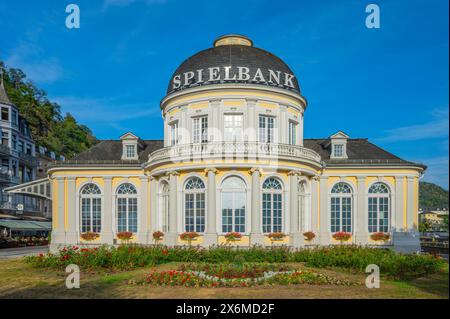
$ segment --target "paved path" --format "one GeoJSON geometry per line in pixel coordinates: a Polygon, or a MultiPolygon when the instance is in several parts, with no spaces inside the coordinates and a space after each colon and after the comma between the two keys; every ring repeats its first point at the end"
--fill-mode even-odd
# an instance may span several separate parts
{"type": "Polygon", "coordinates": [[[28,246],[30,247],[9,248],[4,249],[0,249],[0,259],[13,258],[21,257],[29,255],[36,255],[42,253],[47,253],[49,249],[48,246],[28,246]]]}

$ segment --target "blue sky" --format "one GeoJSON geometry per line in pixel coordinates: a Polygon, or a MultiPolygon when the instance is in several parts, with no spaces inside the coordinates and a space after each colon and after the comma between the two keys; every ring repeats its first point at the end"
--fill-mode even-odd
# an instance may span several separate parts
{"type": "Polygon", "coordinates": [[[50,1],[0,0],[0,57],[8,66],[22,68],[33,82],[47,91],[50,98],[61,105],[63,112],[70,112],[82,123],[90,127],[99,139],[116,139],[124,132],[131,131],[145,139],[160,139],[163,133],[159,102],[164,95],[170,76],[183,60],[200,50],[211,47],[214,38],[227,33],[242,33],[253,39],[256,46],[272,52],[289,64],[298,78],[309,104],[305,117],[305,137],[326,137],[339,130],[343,130],[352,137],[365,137],[403,158],[424,163],[430,167],[423,180],[435,182],[448,189],[449,151],[448,0],[334,1],[281,1],[248,0],[204,1],[149,0],[50,1]],[[65,5],[77,3],[81,11],[81,28],[70,30],[65,27],[65,5]],[[365,28],[365,6],[370,3],[377,3],[381,11],[381,29],[365,28]]]}

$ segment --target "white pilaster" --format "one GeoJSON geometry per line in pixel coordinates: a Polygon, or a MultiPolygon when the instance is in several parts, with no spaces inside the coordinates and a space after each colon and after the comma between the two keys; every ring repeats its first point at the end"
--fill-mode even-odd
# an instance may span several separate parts
{"type": "Polygon", "coordinates": [[[263,238],[261,223],[261,205],[260,186],[261,172],[259,168],[251,168],[250,172],[252,179],[252,189],[251,196],[252,200],[251,215],[251,232],[250,241],[252,245],[258,244],[262,246],[264,237],[263,238]]]}
{"type": "Polygon", "coordinates": [[[217,243],[216,220],[216,178],[217,170],[214,168],[206,168],[205,172],[207,176],[207,222],[206,233],[204,237],[204,245],[209,246],[217,243]]]}

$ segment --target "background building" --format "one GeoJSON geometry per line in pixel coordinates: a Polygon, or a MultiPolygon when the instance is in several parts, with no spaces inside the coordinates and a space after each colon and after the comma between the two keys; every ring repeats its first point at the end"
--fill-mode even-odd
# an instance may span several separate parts
{"type": "Polygon", "coordinates": [[[10,100],[4,87],[3,78],[0,74],[0,107],[1,111],[0,126],[1,133],[0,156],[1,161],[0,178],[0,214],[5,215],[4,217],[12,216],[45,217],[51,218],[50,203],[49,199],[45,199],[35,196],[21,193],[9,194],[4,190],[7,188],[34,181],[37,175],[39,162],[36,156],[36,148],[27,123],[25,119],[20,116],[18,109],[10,100]]]}

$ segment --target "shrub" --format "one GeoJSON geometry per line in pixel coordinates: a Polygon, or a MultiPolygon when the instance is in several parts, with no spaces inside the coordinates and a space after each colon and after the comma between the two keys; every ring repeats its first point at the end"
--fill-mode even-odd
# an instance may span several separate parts
{"type": "Polygon", "coordinates": [[[375,241],[388,241],[390,239],[390,235],[387,233],[379,232],[377,232],[370,235],[371,239],[375,241]]]}
{"type": "Polygon", "coordinates": [[[341,243],[347,241],[351,238],[351,234],[347,232],[336,232],[338,233],[334,233],[332,236],[334,239],[340,241],[341,243]]]}
{"type": "Polygon", "coordinates": [[[86,233],[82,233],[80,237],[84,240],[87,241],[92,241],[99,237],[99,234],[98,233],[90,232],[84,232],[86,233]]]}
{"type": "Polygon", "coordinates": [[[317,236],[313,233],[315,232],[309,231],[304,233],[303,234],[303,235],[307,241],[311,241],[317,236]]]}

